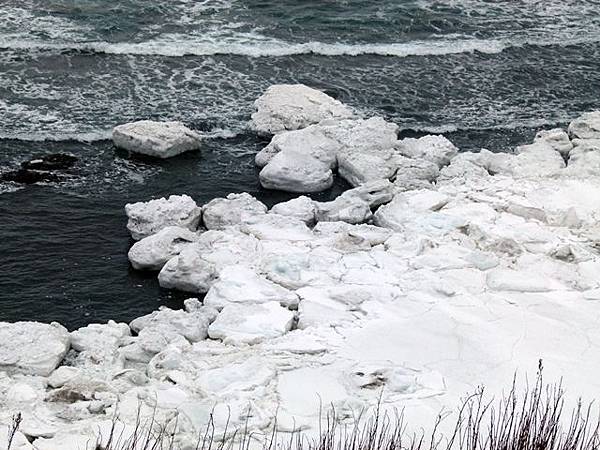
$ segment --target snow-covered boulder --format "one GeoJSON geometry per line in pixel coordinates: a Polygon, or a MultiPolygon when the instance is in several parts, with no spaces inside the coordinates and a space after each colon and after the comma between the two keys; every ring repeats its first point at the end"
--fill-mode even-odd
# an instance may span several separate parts
{"type": "Polygon", "coordinates": [[[320,222],[314,227],[313,231],[317,237],[334,237],[338,241],[334,241],[334,245],[338,243],[340,239],[346,239],[354,241],[360,245],[355,245],[354,252],[364,242],[370,247],[382,244],[394,234],[392,230],[368,224],[350,224],[346,222],[325,222],[320,222]]]}
{"type": "Polygon", "coordinates": [[[54,370],[48,378],[48,385],[54,388],[59,388],[63,386],[68,382],[72,380],[77,377],[81,376],[82,371],[79,368],[70,366],[61,366],[54,370]]]}
{"type": "Polygon", "coordinates": [[[584,113],[569,124],[568,131],[571,138],[588,139],[600,139],[600,111],[594,111],[592,112],[584,113]]]}
{"type": "Polygon", "coordinates": [[[338,171],[340,176],[353,186],[357,186],[370,181],[386,178],[391,178],[394,174],[396,169],[393,159],[395,146],[398,142],[397,138],[398,126],[379,117],[374,117],[366,120],[354,121],[348,129],[338,129],[337,134],[337,139],[344,144],[337,154],[338,171]]]}
{"type": "Polygon", "coordinates": [[[201,145],[201,135],[193,131],[180,122],[159,122],[147,120],[143,120],[117,126],[113,129],[112,138],[115,146],[135,153],[139,153],[160,158],[169,158],[184,152],[199,149],[201,145]]]}
{"type": "Polygon", "coordinates": [[[368,203],[356,196],[338,196],[335,200],[328,202],[315,202],[316,208],[316,213],[315,215],[317,222],[326,221],[340,221],[355,224],[364,223],[372,217],[371,209],[368,203]]]}
{"type": "Polygon", "coordinates": [[[263,187],[270,189],[301,193],[318,192],[326,189],[332,186],[333,182],[333,173],[329,164],[324,163],[318,159],[302,153],[288,151],[277,153],[261,171],[259,175],[260,182],[263,187]]]}
{"type": "Polygon", "coordinates": [[[438,165],[428,160],[419,158],[408,158],[400,155],[396,155],[394,163],[395,169],[394,186],[400,191],[404,191],[416,189],[429,188],[439,175],[439,170],[438,165]]]}
{"type": "Polygon", "coordinates": [[[387,180],[383,179],[370,182],[344,192],[340,197],[349,198],[357,198],[367,203],[371,208],[375,208],[392,200],[394,193],[393,184],[387,180]]]}
{"type": "MultiPolygon", "coordinates": [[[[93,323],[71,332],[72,349],[78,352],[70,361],[73,367],[81,371],[82,377],[108,381],[111,376],[123,370],[125,361],[119,353],[119,349],[126,344],[131,337],[130,327],[124,323],[119,323],[110,320],[106,324],[93,323]]],[[[64,378],[62,374],[56,376],[59,380],[64,378]]]]}
{"type": "Polygon", "coordinates": [[[355,187],[374,180],[383,179],[391,179],[396,172],[396,168],[394,162],[392,149],[388,151],[382,152],[356,152],[350,151],[340,152],[337,157],[338,165],[338,173],[343,178],[351,185],[355,187]]]}
{"type": "Polygon", "coordinates": [[[254,102],[256,112],[252,114],[252,126],[259,134],[276,134],[283,131],[300,129],[327,119],[341,119],[350,118],[354,115],[352,109],[322,92],[301,84],[282,84],[270,86],[263,95],[254,102]]]}
{"type": "Polygon", "coordinates": [[[118,348],[125,337],[131,335],[130,329],[128,325],[124,323],[118,323],[111,320],[104,324],[90,324],[75,331],[71,332],[71,345],[73,349],[79,352],[90,351],[97,353],[102,353],[106,350],[112,351],[118,348]]]}
{"type": "Polygon", "coordinates": [[[314,202],[316,209],[315,217],[317,222],[324,221],[340,221],[355,224],[363,223],[369,220],[372,216],[371,209],[375,208],[392,200],[393,196],[393,184],[384,178],[366,183],[362,185],[344,192],[344,193],[332,201],[328,202],[314,202]]]}
{"type": "Polygon", "coordinates": [[[70,347],[70,339],[69,332],[63,327],[56,323],[47,324],[35,322],[20,322],[10,323],[0,321],[0,370],[11,374],[18,373],[30,375],[48,376],[60,363],[70,347]]]}
{"type": "Polygon", "coordinates": [[[209,328],[209,336],[213,339],[221,339],[224,343],[237,345],[242,344],[254,344],[281,336],[291,330],[294,319],[294,313],[288,309],[281,306],[279,302],[273,301],[261,304],[244,304],[234,303],[226,305],[209,328]]]}
{"type": "Polygon", "coordinates": [[[210,230],[221,230],[229,226],[238,225],[242,222],[244,218],[254,215],[258,215],[266,213],[267,207],[261,202],[246,192],[237,194],[231,193],[225,198],[215,198],[202,207],[203,215],[203,221],[206,228],[210,230]]]}
{"type": "Polygon", "coordinates": [[[516,177],[533,177],[553,175],[565,167],[565,162],[560,154],[552,145],[545,141],[538,141],[536,143],[517,147],[516,151],[517,155],[514,159],[513,174],[516,177]]]}
{"type": "Polygon", "coordinates": [[[128,258],[134,268],[140,270],[160,270],[169,259],[179,254],[184,247],[198,240],[198,234],[187,229],[176,226],[169,226],[164,228],[157,233],[146,237],[135,243],[130,249],[128,253],[128,258]]]}
{"type": "MultiPolygon", "coordinates": [[[[241,264],[252,266],[256,261],[260,254],[260,243],[258,239],[252,235],[231,228],[226,230],[212,230],[202,233],[195,249],[201,255],[204,260],[213,265],[218,271],[225,267],[230,265],[241,264]]],[[[260,221],[264,214],[248,217],[243,224],[254,221],[260,221]]]]}
{"type": "Polygon", "coordinates": [[[462,182],[465,180],[480,179],[484,179],[490,176],[489,172],[482,166],[468,159],[459,157],[463,154],[460,154],[452,160],[450,164],[442,168],[437,179],[437,184],[442,184],[450,182],[462,182]]]}
{"type": "Polygon", "coordinates": [[[344,144],[338,140],[336,133],[332,133],[333,128],[340,126],[337,122],[328,126],[326,121],[325,123],[310,126],[299,130],[284,132],[274,136],[268,146],[264,148],[256,155],[255,160],[256,165],[261,168],[265,166],[272,160],[274,156],[281,152],[290,152],[310,156],[334,168],[336,163],[336,154],[344,144]]]}
{"type": "Polygon", "coordinates": [[[156,233],[164,228],[168,226],[177,226],[194,231],[197,229],[201,218],[202,210],[190,196],[186,195],[172,195],[167,198],[161,198],[148,201],[126,204],[125,211],[128,218],[127,228],[130,232],[134,240],[138,240],[156,233]]]}
{"type": "Polygon", "coordinates": [[[217,315],[217,311],[211,307],[199,306],[190,312],[182,310],[173,310],[164,306],[145,316],[134,319],[130,324],[131,329],[137,333],[144,329],[151,328],[155,328],[168,329],[172,332],[181,335],[191,342],[197,342],[207,338],[209,325],[213,322],[217,315]]]}
{"type": "Polygon", "coordinates": [[[255,237],[260,240],[272,240],[276,241],[280,240],[289,241],[306,241],[311,240],[313,236],[311,231],[304,222],[296,218],[271,213],[260,216],[254,216],[244,222],[240,228],[242,232],[255,237]]]}
{"type": "Polygon", "coordinates": [[[575,146],[569,153],[567,172],[571,175],[575,176],[584,177],[596,175],[596,176],[600,174],[600,139],[580,140],[575,139],[574,142],[575,146]]]}
{"type": "Polygon", "coordinates": [[[264,187],[295,192],[312,192],[325,189],[330,186],[333,180],[331,171],[338,167],[339,174],[351,184],[356,186],[372,180],[392,177],[395,171],[390,161],[394,153],[393,149],[397,139],[397,125],[386,121],[378,116],[365,120],[325,121],[302,130],[283,133],[274,137],[271,143],[257,155],[256,161],[259,166],[264,165],[260,175],[261,183],[264,187]]]}
{"type": "MultiPolygon", "coordinates": [[[[517,164],[517,155],[505,153],[496,153],[483,149],[479,152],[462,152],[452,158],[450,165],[443,167],[437,180],[438,184],[450,181],[454,179],[461,181],[468,179],[476,179],[483,180],[494,175],[499,175],[512,176],[517,164]]],[[[548,149],[550,148],[547,143],[542,142],[538,144],[548,149]]],[[[522,160],[521,164],[526,166],[527,161],[522,160]]]]}
{"type": "Polygon", "coordinates": [[[213,284],[206,296],[204,300],[205,305],[220,309],[231,303],[259,304],[276,301],[286,307],[296,307],[298,303],[298,297],[291,291],[276,284],[262,276],[258,275],[255,271],[242,266],[238,265],[227,267],[221,271],[218,281],[213,284]]]}
{"type": "Polygon", "coordinates": [[[302,220],[305,223],[310,226],[315,223],[315,217],[316,207],[314,201],[308,197],[304,196],[301,196],[294,199],[274,205],[270,211],[272,213],[295,218],[302,220]]]}
{"type": "Polygon", "coordinates": [[[542,141],[547,143],[551,146],[562,155],[566,156],[573,147],[573,145],[569,138],[569,135],[563,129],[559,128],[547,130],[542,130],[537,133],[534,139],[534,143],[542,141]]]}
{"type": "Polygon", "coordinates": [[[374,223],[379,226],[389,228],[398,231],[405,231],[406,227],[415,227],[418,229],[424,229],[435,228],[441,230],[448,230],[465,224],[465,221],[457,221],[451,216],[437,215],[439,216],[431,216],[430,213],[435,213],[441,209],[447,204],[449,200],[448,196],[443,193],[431,190],[422,189],[424,190],[409,191],[396,195],[392,201],[378,209],[374,216],[374,223]]]}
{"type": "Polygon", "coordinates": [[[386,152],[397,144],[398,140],[397,134],[399,129],[397,124],[387,121],[381,117],[376,116],[371,118],[342,122],[338,125],[331,126],[330,131],[331,135],[335,136],[338,141],[344,143],[344,147],[343,151],[378,152],[386,152]]]}
{"type": "Polygon", "coordinates": [[[215,265],[202,258],[201,255],[202,248],[196,244],[191,244],[183,249],[179,254],[168,261],[163,267],[158,276],[159,283],[161,287],[169,289],[175,289],[187,292],[198,293],[206,293],[218,275],[215,265]]]}
{"type": "Polygon", "coordinates": [[[458,154],[458,149],[446,137],[439,135],[429,135],[419,138],[406,138],[397,142],[396,147],[397,152],[406,157],[413,158],[424,159],[434,163],[440,168],[449,164],[452,158],[458,154]]]}
{"type": "Polygon", "coordinates": [[[487,276],[486,281],[489,288],[493,290],[500,291],[533,292],[546,292],[557,289],[564,289],[564,286],[558,282],[535,271],[531,270],[515,270],[496,268],[487,272],[487,276]]]}
{"type": "MultiPolygon", "coordinates": [[[[331,288],[322,288],[306,287],[298,290],[298,294],[300,297],[298,328],[303,329],[311,327],[334,327],[355,322],[359,319],[357,314],[352,312],[350,306],[335,298],[330,294],[331,288]]],[[[360,303],[353,305],[355,310],[360,303]]]]}

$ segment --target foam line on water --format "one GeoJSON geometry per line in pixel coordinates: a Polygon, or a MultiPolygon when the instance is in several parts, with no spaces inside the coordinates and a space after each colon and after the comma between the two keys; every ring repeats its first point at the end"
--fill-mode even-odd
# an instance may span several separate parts
{"type": "MultiPolygon", "coordinates": [[[[77,133],[67,132],[60,132],[54,133],[48,132],[18,133],[0,133],[0,140],[14,140],[35,142],[54,141],[52,142],[74,141],[86,143],[102,141],[107,140],[111,140],[112,136],[112,128],[105,130],[100,130],[77,133]]],[[[212,130],[204,132],[200,132],[205,139],[228,139],[236,137],[242,131],[231,128],[216,128],[212,130]]]]}
{"type": "Polygon", "coordinates": [[[0,140],[14,140],[38,142],[49,141],[63,142],[61,141],[94,142],[112,139],[111,138],[112,130],[97,130],[99,131],[94,131],[78,133],[63,133],[59,132],[55,133],[49,133],[43,132],[35,133],[0,133],[0,140]]]}
{"type": "Polygon", "coordinates": [[[348,56],[371,55],[403,57],[441,55],[478,52],[490,54],[497,54],[509,48],[531,45],[540,46],[565,46],[600,42],[600,36],[593,35],[584,38],[562,39],[558,37],[547,39],[520,38],[516,39],[445,39],[425,41],[414,41],[403,43],[378,43],[356,44],[312,42],[300,43],[290,43],[278,40],[258,39],[254,40],[248,38],[198,41],[177,36],[165,36],[159,40],[131,43],[87,42],[49,42],[33,40],[0,39],[0,49],[8,50],[63,52],[89,52],[103,54],[128,55],[152,55],[178,57],[190,55],[200,56],[221,55],[235,55],[251,57],[273,57],[312,54],[327,56],[348,56]]]}

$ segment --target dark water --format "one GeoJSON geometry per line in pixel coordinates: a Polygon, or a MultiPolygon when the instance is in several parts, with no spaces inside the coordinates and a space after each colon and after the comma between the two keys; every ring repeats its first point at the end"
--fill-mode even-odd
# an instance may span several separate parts
{"type": "MultiPolygon", "coordinates": [[[[25,187],[0,183],[0,320],[58,320],[73,328],[92,321],[129,320],[162,304],[180,305],[181,295],[159,289],[155,276],[131,271],[125,255],[131,243],[125,229],[124,203],[175,193],[189,193],[200,203],[231,192],[248,191],[270,204],[290,197],[260,189],[251,159],[265,143],[245,130],[255,100],[271,83],[301,82],[323,90],[369,115],[375,113],[399,124],[404,134],[443,132],[465,151],[483,147],[503,152],[530,140],[538,128],[562,125],[584,111],[598,108],[600,93],[600,3],[596,1],[514,0],[325,1],[143,0],[0,0],[0,170],[8,170],[34,154],[69,150],[80,158],[75,170],[77,177],[60,184],[25,187]],[[116,151],[106,139],[115,124],[143,118],[181,120],[210,136],[201,154],[191,153],[166,161],[137,159],[116,151]]],[[[318,195],[326,200],[345,187],[339,182],[333,190],[318,195]]]]}

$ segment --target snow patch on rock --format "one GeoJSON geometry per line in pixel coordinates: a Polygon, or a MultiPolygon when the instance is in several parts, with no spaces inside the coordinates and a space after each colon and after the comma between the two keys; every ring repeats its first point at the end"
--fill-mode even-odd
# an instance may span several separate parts
{"type": "Polygon", "coordinates": [[[196,204],[192,198],[186,195],[172,195],[167,198],[163,198],[142,202],[133,203],[125,205],[125,211],[128,218],[127,228],[135,240],[139,240],[156,233],[168,226],[177,226],[194,231],[198,228],[201,217],[202,210],[196,204]]]}
{"type": "Polygon", "coordinates": [[[160,158],[169,158],[184,152],[199,149],[201,145],[201,135],[193,131],[180,122],[158,122],[147,120],[134,122],[117,126],[113,129],[112,138],[115,146],[132,152],[160,158]]]}

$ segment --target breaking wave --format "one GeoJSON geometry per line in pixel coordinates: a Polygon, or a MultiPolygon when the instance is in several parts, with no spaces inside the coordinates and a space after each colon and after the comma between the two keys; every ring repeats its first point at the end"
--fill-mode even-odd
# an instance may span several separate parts
{"type": "Polygon", "coordinates": [[[190,55],[199,56],[222,55],[235,55],[251,57],[272,57],[311,54],[327,56],[349,56],[370,55],[402,57],[456,54],[478,52],[490,54],[497,54],[509,48],[531,45],[540,46],[565,46],[600,42],[600,37],[591,36],[586,38],[563,39],[559,37],[544,40],[530,37],[521,39],[446,39],[426,41],[413,41],[405,43],[375,43],[353,44],[313,42],[294,43],[244,35],[240,37],[233,37],[195,41],[176,34],[157,40],[136,43],[84,42],[47,42],[32,40],[0,39],[0,49],[11,50],[50,52],[86,52],[102,54],[129,55],[152,55],[178,57],[190,55]]]}

